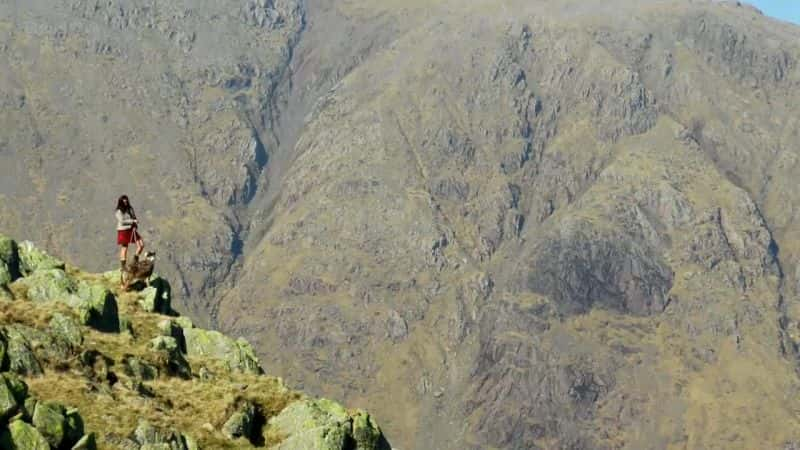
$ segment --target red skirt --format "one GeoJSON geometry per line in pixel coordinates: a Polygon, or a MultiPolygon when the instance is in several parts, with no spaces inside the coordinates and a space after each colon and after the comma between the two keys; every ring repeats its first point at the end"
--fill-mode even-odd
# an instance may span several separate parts
{"type": "Polygon", "coordinates": [[[141,239],[137,231],[136,233],[135,227],[127,230],[117,230],[117,244],[119,245],[126,246],[136,242],[141,239]]]}

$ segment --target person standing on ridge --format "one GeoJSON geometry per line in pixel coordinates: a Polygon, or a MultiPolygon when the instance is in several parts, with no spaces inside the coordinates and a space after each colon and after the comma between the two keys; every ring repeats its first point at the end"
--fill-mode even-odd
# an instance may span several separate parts
{"type": "Polygon", "coordinates": [[[137,247],[133,262],[135,265],[138,261],[138,259],[144,248],[144,243],[137,229],[138,222],[133,208],[130,203],[127,195],[123,195],[118,198],[115,214],[117,221],[117,243],[120,248],[120,259],[121,281],[122,284],[122,276],[126,268],[128,247],[131,243],[135,243],[137,247]]]}

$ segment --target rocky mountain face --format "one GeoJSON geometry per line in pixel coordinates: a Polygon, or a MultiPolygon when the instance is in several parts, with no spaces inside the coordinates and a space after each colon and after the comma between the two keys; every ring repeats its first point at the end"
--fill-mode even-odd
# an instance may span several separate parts
{"type": "Polygon", "coordinates": [[[162,270],[176,280],[177,307],[197,320],[251,341],[265,365],[297,386],[368,408],[378,417],[393,444],[402,449],[525,448],[561,449],[790,448],[800,445],[798,357],[800,306],[800,238],[798,224],[798,88],[800,84],[800,29],[767,18],[735,2],[668,0],[591,2],[530,0],[430,1],[105,1],[17,2],[0,0],[0,226],[92,268],[101,254],[113,261],[113,203],[117,193],[129,192],[142,220],[148,244],[167,258],[162,270]]]}

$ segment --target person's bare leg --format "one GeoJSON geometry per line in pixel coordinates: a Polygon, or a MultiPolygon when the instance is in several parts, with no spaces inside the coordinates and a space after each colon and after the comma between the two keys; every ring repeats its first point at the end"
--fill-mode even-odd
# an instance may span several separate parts
{"type": "Polygon", "coordinates": [[[120,285],[124,285],[124,274],[126,266],[127,258],[127,246],[120,245],[120,253],[119,257],[120,261],[120,285]]]}
{"type": "Polygon", "coordinates": [[[144,249],[144,245],[143,240],[140,238],[136,240],[136,251],[134,255],[133,262],[135,264],[137,264],[139,260],[140,255],[144,249]]]}

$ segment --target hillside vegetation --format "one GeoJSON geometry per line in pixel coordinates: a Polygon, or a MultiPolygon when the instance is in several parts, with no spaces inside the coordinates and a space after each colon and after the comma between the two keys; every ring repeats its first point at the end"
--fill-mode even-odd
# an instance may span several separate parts
{"type": "Polygon", "coordinates": [[[18,243],[0,234],[0,418],[3,430],[0,445],[3,449],[160,449],[169,450],[270,448],[277,449],[372,450],[389,448],[373,419],[363,410],[348,410],[331,400],[310,398],[287,387],[281,379],[265,375],[253,350],[244,339],[234,340],[217,332],[198,328],[172,310],[170,283],[154,275],[149,287],[141,286],[128,293],[118,291],[119,271],[96,274],[87,273],[37,249],[29,242],[18,243]]]}

